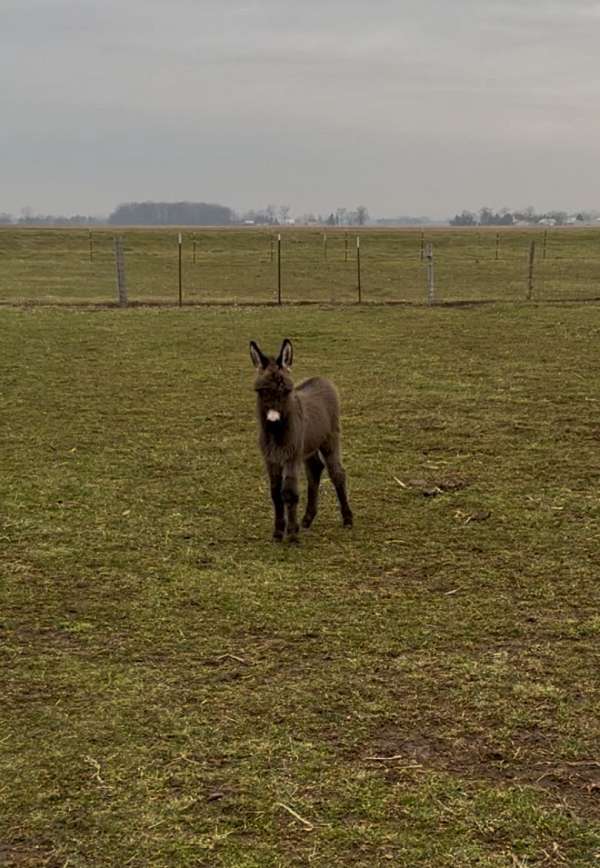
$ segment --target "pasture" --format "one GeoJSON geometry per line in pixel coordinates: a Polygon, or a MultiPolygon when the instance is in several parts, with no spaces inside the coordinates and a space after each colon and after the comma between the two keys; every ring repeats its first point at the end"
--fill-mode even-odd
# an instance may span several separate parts
{"type": "MultiPolygon", "coordinates": [[[[8,866],[324,866],[589,866],[600,859],[600,602],[598,553],[600,549],[600,309],[595,305],[509,304],[464,307],[327,307],[89,310],[34,307],[0,309],[0,568],[1,593],[0,864],[8,866]],[[342,528],[331,484],[324,483],[319,516],[298,547],[271,543],[271,504],[256,442],[249,338],[274,351],[284,335],[294,340],[296,378],[320,373],[334,379],[341,391],[345,462],[356,527],[342,528]]],[[[113,279],[107,253],[106,278],[28,284],[41,300],[99,299],[113,279]]],[[[8,288],[6,270],[0,279],[4,299],[22,291],[8,288]]]]}
{"type": "MultiPolygon", "coordinates": [[[[532,239],[536,244],[532,298],[536,300],[587,300],[600,298],[600,228],[471,229],[431,228],[424,230],[360,228],[362,299],[366,302],[426,303],[426,268],[421,256],[421,242],[434,244],[436,299],[441,302],[506,300],[523,301],[528,295],[529,250],[532,239]]],[[[178,228],[139,229],[116,227],[94,228],[91,239],[87,230],[0,227],[0,302],[103,304],[115,302],[114,235],[123,235],[129,300],[133,303],[175,303],[178,298],[178,228]]],[[[277,300],[277,228],[183,229],[182,278],[184,304],[265,302],[277,300]]],[[[345,303],[356,301],[358,280],[356,250],[357,227],[342,229],[291,228],[281,229],[281,283],[284,302],[345,303]]]]}

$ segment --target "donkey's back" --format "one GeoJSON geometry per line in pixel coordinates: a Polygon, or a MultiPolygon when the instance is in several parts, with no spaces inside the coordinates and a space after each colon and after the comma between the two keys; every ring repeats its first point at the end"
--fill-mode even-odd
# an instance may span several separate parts
{"type": "Polygon", "coordinates": [[[318,377],[313,377],[299,382],[295,388],[295,393],[300,402],[304,418],[304,435],[303,452],[305,458],[322,449],[325,453],[333,447],[340,431],[340,407],[338,393],[333,383],[326,378],[318,377]]]}

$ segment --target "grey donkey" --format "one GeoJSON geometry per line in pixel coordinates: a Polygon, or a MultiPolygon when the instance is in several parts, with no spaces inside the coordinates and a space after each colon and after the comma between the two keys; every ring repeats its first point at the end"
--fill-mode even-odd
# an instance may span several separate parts
{"type": "Polygon", "coordinates": [[[323,377],[313,377],[294,385],[290,372],[293,359],[293,349],[290,339],[285,339],[276,358],[265,355],[254,341],[250,341],[250,355],[256,370],[255,389],[257,397],[257,414],[260,432],[259,443],[268,473],[275,516],[273,539],[282,540],[286,532],[289,542],[299,542],[299,527],[297,517],[297,508],[299,499],[298,480],[300,466],[304,462],[308,483],[307,507],[301,524],[305,529],[311,526],[317,512],[319,484],[322,472],[325,466],[336,490],[344,526],[352,526],[353,518],[346,491],[346,475],[341,462],[340,445],[340,411],[338,394],[333,383],[323,377]]]}

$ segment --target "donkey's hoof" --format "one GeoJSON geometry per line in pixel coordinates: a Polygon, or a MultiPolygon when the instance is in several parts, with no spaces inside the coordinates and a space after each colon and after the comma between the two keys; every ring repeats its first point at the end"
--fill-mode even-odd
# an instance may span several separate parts
{"type": "Polygon", "coordinates": [[[296,545],[300,544],[300,539],[298,534],[297,532],[293,532],[288,534],[287,540],[289,544],[296,545]]]}
{"type": "Polygon", "coordinates": [[[343,519],[343,526],[349,528],[353,526],[353,517],[351,514],[346,516],[343,519]]]}
{"type": "Polygon", "coordinates": [[[309,516],[305,515],[302,519],[301,526],[305,529],[309,529],[314,519],[314,516],[309,516]]]}
{"type": "Polygon", "coordinates": [[[274,542],[280,542],[283,540],[284,536],[284,532],[283,531],[276,530],[273,534],[272,538],[274,542]]]}

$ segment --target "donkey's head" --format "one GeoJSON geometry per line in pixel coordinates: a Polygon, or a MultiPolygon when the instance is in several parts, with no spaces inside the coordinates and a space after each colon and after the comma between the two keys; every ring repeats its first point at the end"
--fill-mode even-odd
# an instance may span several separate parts
{"type": "Polygon", "coordinates": [[[293,383],[290,372],[293,356],[293,351],[291,341],[286,338],[283,342],[277,358],[266,356],[254,341],[250,341],[250,355],[257,372],[254,388],[257,394],[261,415],[268,422],[275,423],[280,421],[285,411],[289,396],[293,389],[293,383]]]}

